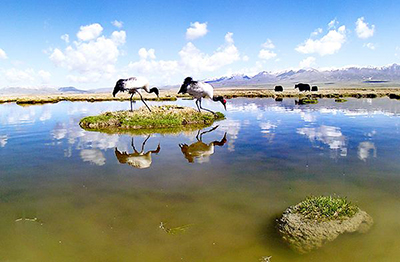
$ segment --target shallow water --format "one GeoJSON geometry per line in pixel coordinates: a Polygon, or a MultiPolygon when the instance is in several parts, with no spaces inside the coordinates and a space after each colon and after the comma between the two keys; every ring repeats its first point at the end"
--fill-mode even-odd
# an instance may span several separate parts
{"type": "MultiPolygon", "coordinates": [[[[155,134],[149,136],[110,135],[82,130],[77,123],[82,117],[105,111],[127,109],[129,102],[63,102],[38,106],[21,107],[15,104],[0,104],[0,261],[259,261],[263,257],[272,256],[271,261],[399,261],[400,254],[398,233],[400,229],[400,101],[385,99],[350,99],[345,103],[335,103],[333,99],[320,99],[317,105],[295,105],[293,98],[277,102],[272,99],[230,99],[226,119],[200,131],[168,135],[155,134]],[[373,217],[375,223],[369,233],[344,235],[307,255],[296,254],[282,244],[274,229],[274,220],[289,206],[297,203],[310,194],[339,195],[346,196],[373,217]]],[[[221,109],[220,105],[210,102],[203,105],[216,111],[221,109]]],[[[179,104],[195,107],[194,101],[180,100],[179,104]]]]}

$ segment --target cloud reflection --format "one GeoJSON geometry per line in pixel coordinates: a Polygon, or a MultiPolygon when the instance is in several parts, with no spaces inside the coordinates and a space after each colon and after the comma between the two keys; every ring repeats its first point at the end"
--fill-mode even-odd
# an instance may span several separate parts
{"type": "Polygon", "coordinates": [[[8,140],[8,136],[6,135],[0,135],[0,147],[5,147],[5,144],[6,146],[8,140]]]}
{"type": "Polygon", "coordinates": [[[301,135],[307,136],[312,143],[320,142],[324,144],[328,145],[331,150],[338,151],[340,152],[340,156],[347,156],[346,138],[338,127],[321,125],[321,126],[316,128],[312,127],[297,128],[297,133],[301,135]]]}
{"type": "Polygon", "coordinates": [[[105,164],[106,160],[103,154],[100,150],[96,149],[84,149],[80,151],[80,156],[84,162],[88,162],[101,166],[105,164]]]}
{"type": "Polygon", "coordinates": [[[370,153],[372,150],[372,155],[373,157],[377,157],[377,151],[375,146],[373,142],[368,141],[364,141],[364,142],[359,143],[358,150],[358,158],[363,161],[365,161],[370,157],[370,153]]]}

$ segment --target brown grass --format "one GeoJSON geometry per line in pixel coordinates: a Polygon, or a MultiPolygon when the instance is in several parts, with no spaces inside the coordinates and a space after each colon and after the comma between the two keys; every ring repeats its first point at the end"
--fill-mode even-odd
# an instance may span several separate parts
{"type": "MultiPolygon", "coordinates": [[[[311,95],[317,98],[343,98],[347,97],[360,98],[369,98],[388,97],[394,99],[400,99],[400,88],[353,88],[331,89],[321,89],[315,92],[303,92],[301,93],[293,89],[287,89],[282,92],[276,92],[271,89],[257,88],[258,89],[244,88],[224,88],[215,90],[215,95],[221,95],[227,98],[247,97],[250,98],[274,98],[278,97],[287,98],[301,98],[311,95]]],[[[56,103],[62,101],[86,101],[90,102],[105,101],[125,101],[129,100],[130,95],[125,93],[116,95],[118,96],[114,97],[109,93],[100,93],[98,94],[76,94],[32,95],[16,95],[0,96],[0,103],[14,102],[21,105],[26,104],[33,104],[56,103]]],[[[178,98],[191,99],[190,95],[178,95],[176,90],[161,90],[159,99],[152,94],[143,94],[144,100],[161,101],[174,101],[178,98]]],[[[139,100],[139,96],[135,96],[133,100],[139,100]]]]}

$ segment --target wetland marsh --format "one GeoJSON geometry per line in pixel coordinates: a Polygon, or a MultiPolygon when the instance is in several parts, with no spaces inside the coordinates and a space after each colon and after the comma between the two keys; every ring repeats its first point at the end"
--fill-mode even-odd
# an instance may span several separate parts
{"type": "MultiPolygon", "coordinates": [[[[108,101],[92,103],[63,101],[58,103],[22,107],[14,103],[0,104],[0,221],[0,261],[259,261],[264,257],[272,256],[270,261],[397,261],[400,256],[398,233],[400,229],[400,102],[390,98],[360,99],[348,98],[344,103],[336,103],[334,99],[319,99],[317,104],[299,105],[290,97],[277,102],[271,98],[237,98],[228,100],[226,118],[200,130],[191,130],[169,134],[110,134],[83,130],[78,123],[83,117],[108,111],[127,110],[130,102],[108,101]],[[287,207],[294,205],[310,195],[336,195],[346,197],[374,218],[374,224],[368,233],[362,234],[355,233],[343,235],[319,249],[305,255],[297,254],[283,244],[275,227],[276,220],[287,207]]],[[[196,107],[193,100],[148,102],[152,105],[177,104],[183,106],[196,107]]],[[[204,105],[217,111],[222,109],[211,102],[204,105]]]]}

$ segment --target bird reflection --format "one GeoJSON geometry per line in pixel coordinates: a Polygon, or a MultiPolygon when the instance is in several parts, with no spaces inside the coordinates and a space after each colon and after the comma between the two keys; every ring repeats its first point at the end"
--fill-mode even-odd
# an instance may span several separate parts
{"type": "Polygon", "coordinates": [[[131,145],[134,151],[134,153],[129,154],[126,152],[120,152],[116,147],[115,150],[115,154],[120,164],[128,164],[136,168],[142,169],[150,167],[150,166],[152,162],[152,156],[151,158],[152,153],[157,154],[160,152],[160,144],[158,144],[158,146],[156,150],[148,151],[144,154],[144,148],[146,143],[150,137],[150,134],[143,142],[141,147],[141,151],[139,153],[136,149],[134,143],[134,139],[132,136],[132,140],[131,145]]]}
{"type": "Polygon", "coordinates": [[[217,146],[222,146],[227,142],[226,135],[226,131],[223,137],[220,141],[214,141],[207,144],[202,141],[202,136],[207,133],[211,132],[218,128],[218,126],[217,126],[207,131],[205,131],[200,133],[201,130],[199,130],[196,136],[197,142],[190,144],[192,145],[183,144],[179,144],[179,146],[181,150],[188,162],[193,163],[196,159],[196,162],[200,163],[207,162],[210,155],[214,154],[214,147],[217,146]]]}

